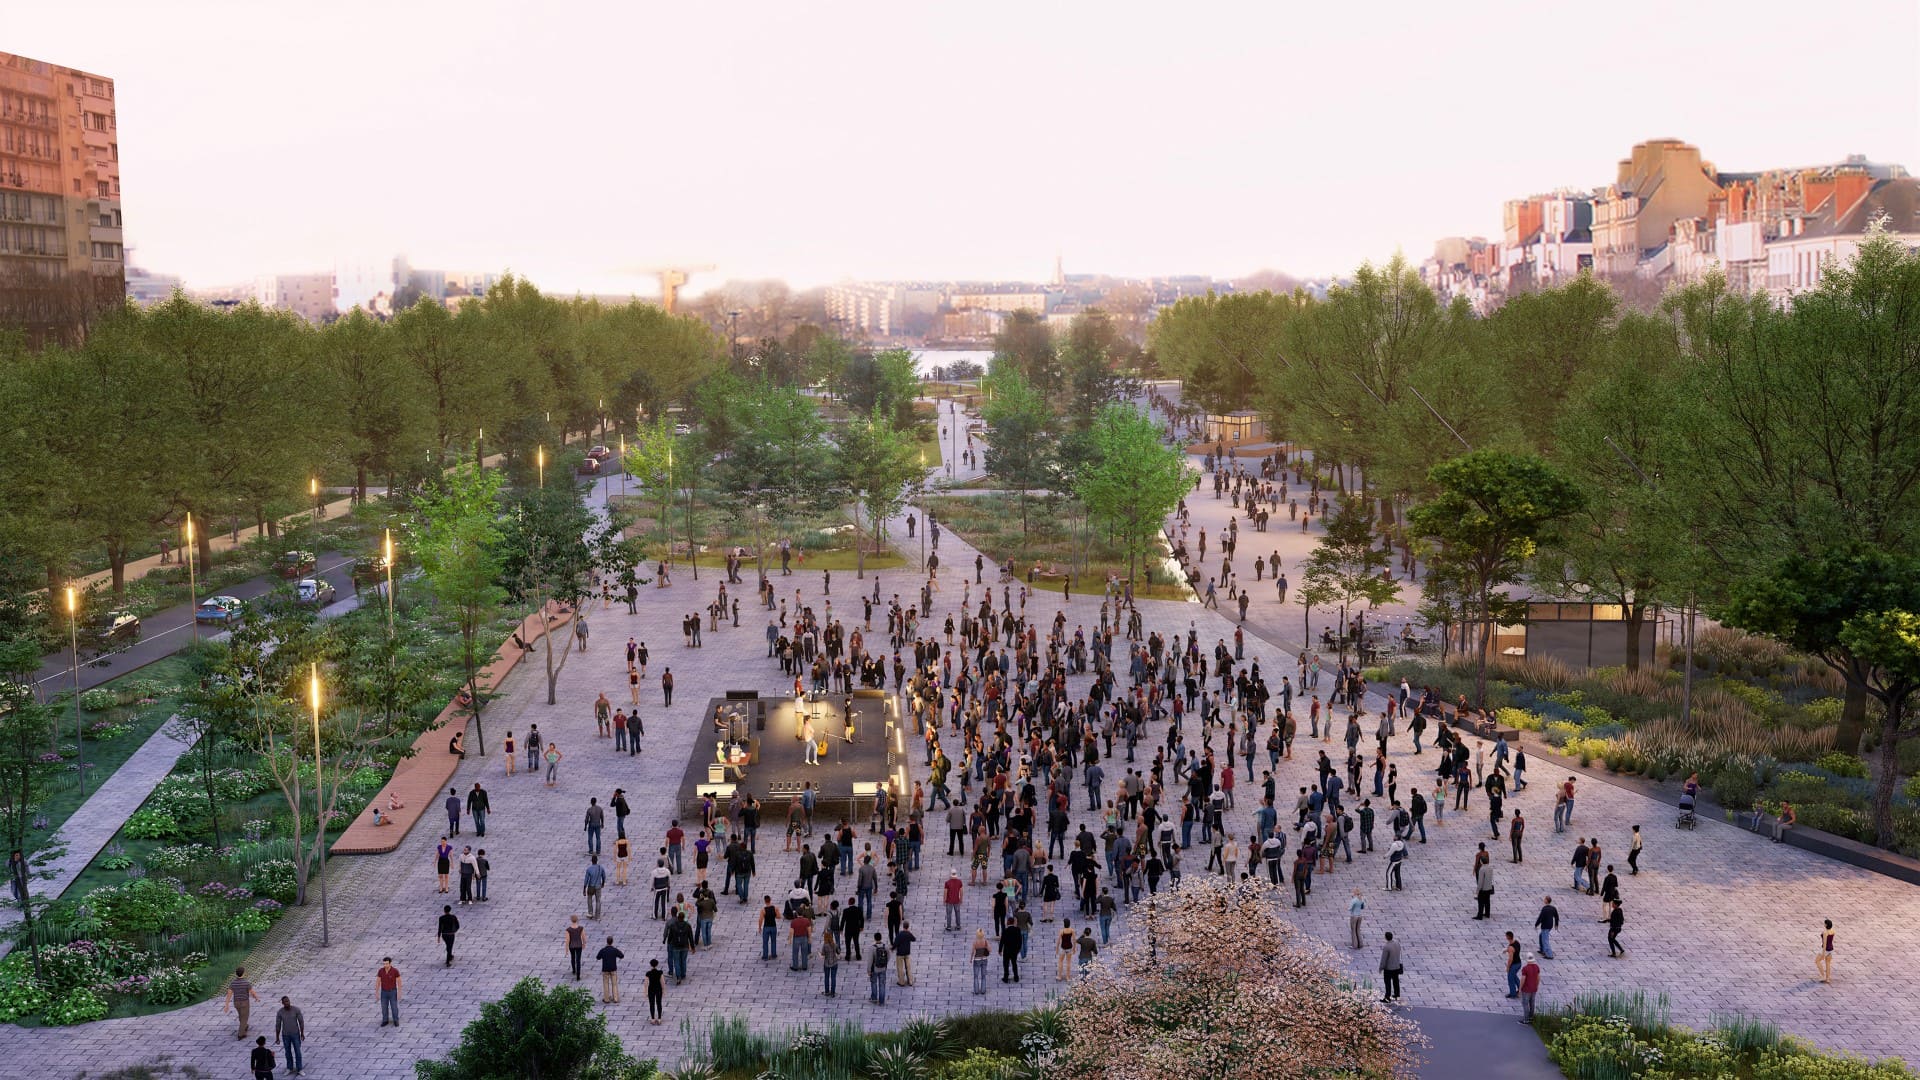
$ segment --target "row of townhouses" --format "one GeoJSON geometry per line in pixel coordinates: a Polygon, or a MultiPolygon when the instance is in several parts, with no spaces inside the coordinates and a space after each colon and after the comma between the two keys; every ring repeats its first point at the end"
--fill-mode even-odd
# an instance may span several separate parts
{"type": "Polygon", "coordinates": [[[1505,202],[1499,239],[1451,237],[1439,241],[1421,269],[1425,281],[1447,301],[1462,296],[1481,311],[1497,305],[1508,294],[1551,286],[1586,270],[1615,282],[1642,281],[1657,289],[1692,282],[1716,270],[1742,293],[1763,293],[1780,301],[1815,287],[1828,264],[1847,259],[1876,219],[1909,246],[1920,247],[1920,183],[1899,165],[1873,163],[1858,154],[1836,164],[1745,172],[1721,172],[1694,145],[1664,138],[1639,144],[1619,164],[1615,181],[1593,190],[1564,189],[1505,202]]]}

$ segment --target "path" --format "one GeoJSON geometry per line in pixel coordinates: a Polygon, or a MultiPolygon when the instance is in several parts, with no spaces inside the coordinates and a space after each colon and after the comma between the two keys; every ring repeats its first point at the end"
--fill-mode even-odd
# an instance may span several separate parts
{"type": "MultiPolygon", "coordinates": [[[[1565,775],[1536,762],[1532,789],[1509,802],[1532,822],[1525,863],[1509,863],[1505,841],[1489,840],[1483,803],[1428,823],[1429,845],[1415,845],[1404,892],[1382,891],[1383,854],[1360,854],[1319,879],[1309,906],[1277,913],[1331,943],[1346,940],[1346,893],[1357,885],[1366,897],[1365,950],[1346,952],[1356,977],[1371,979],[1380,932],[1391,928],[1406,946],[1408,1006],[1477,1012],[1522,1036],[1497,957],[1503,929],[1527,938],[1541,896],[1553,894],[1565,920],[1543,980],[1543,1005],[1596,989],[1671,991],[1675,1021],[1701,1025],[1723,1011],[1768,1017],[1824,1046],[1920,1058],[1920,1030],[1909,1019],[1920,1006],[1919,889],[1707,820],[1690,834],[1673,830],[1671,808],[1627,790],[1583,778],[1572,832],[1551,833],[1549,784],[1565,775]],[[1608,961],[1595,899],[1570,892],[1565,860],[1578,836],[1599,835],[1607,852],[1623,853],[1631,824],[1645,825],[1644,873],[1625,879],[1627,957],[1608,961]],[[1495,854],[1494,922],[1472,921],[1469,866],[1479,840],[1495,854]],[[1843,952],[1830,987],[1810,979],[1814,929],[1824,916],[1841,926],[1843,952]]],[[[714,578],[643,591],[639,614],[595,606],[592,651],[571,658],[549,707],[542,677],[513,677],[489,714],[490,742],[535,722],[566,754],[556,789],[525,773],[507,777],[499,752],[466,760],[453,783],[462,791],[481,781],[493,794],[489,835],[455,839],[487,848],[494,868],[490,903],[456,909],[463,923],[456,965],[444,967],[431,934],[445,898],[433,890],[432,829],[416,829],[399,851],[333,863],[333,946],[319,950],[317,912],[292,912],[249,959],[265,997],[292,996],[309,1021],[308,1077],[408,1077],[413,1059],[442,1054],[477,1010],[525,975],[565,980],[562,927],[581,907],[579,880],[586,861],[579,823],[587,801],[625,787],[634,809],[628,827],[643,854],[658,846],[690,754],[711,745],[702,715],[710,698],[732,688],[779,695],[789,684],[765,653],[766,614],[753,603],[748,573],[740,625],[706,632],[704,649],[678,644],[680,618],[711,600],[714,578]],[[618,754],[595,734],[590,705],[599,692],[625,703],[622,639],[631,634],[653,652],[641,705],[648,732],[641,755],[618,754]],[[380,1029],[370,975],[391,954],[406,976],[405,1027],[380,1029]],[[670,664],[678,681],[673,707],[663,707],[657,678],[670,664]]],[[[761,834],[753,905],[722,900],[712,949],[694,955],[687,984],[668,987],[666,1026],[647,1026],[638,973],[662,951],[642,885],[610,889],[606,919],[588,926],[593,941],[611,933],[627,954],[626,1002],[605,1007],[612,1028],[635,1054],[678,1061],[682,1017],[702,1031],[709,1016],[740,1013],[764,1031],[850,1019],[878,1029],[916,1015],[1039,1005],[1058,992],[1043,924],[1023,983],[970,994],[966,942],[988,919],[985,889],[967,889],[963,933],[943,932],[937,885],[951,866],[966,867],[934,838],[906,903],[918,935],[915,987],[893,987],[884,1009],[865,1003],[858,968],[843,964],[842,997],[823,999],[817,973],[789,973],[782,958],[761,962],[754,925],[758,898],[790,882],[798,856],[780,851],[782,808],[774,806],[761,834]]],[[[46,1060],[81,1060],[98,1069],[146,1060],[159,1051],[223,1074],[238,1070],[243,1054],[215,1003],[169,1013],[62,1029],[0,1029],[0,1077],[39,1076],[46,1060]]],[[[835,578],[842,591],[825,598],[818,571],[774,577],[778,596],[857,615],[861,593],[916,595],[920,579],[912,570],[835,578]]],[[[1195,633],[1204,650],[1233,632],[1222,614],[1177,601],[1142,601],[1147,628],[1195,633]]],[[[960,584],[973,550],[943,529],[935,621],[981,587],[960,584]]],[[[1032,614],[1064,613],[1068,629],[1097,626],[1100,596],[1030,598],[1032,614]]],[[[1274,777],[1281,793],[1311,782],[1316,746],[1304,738],[1274,777]]],[[[1390,759],[1404,774],[1400,795],[1434,763],[1402,734],[1390,741],[1390,759]]],[[[1259,659],[1272,682],[1290,672],[1291,649],[1250,633],[1246,659],[1259,659]]],[[[1244,837],[1258,792],[1242,765],[1231,824],[1244,837]]],[[[905,740],[912,778],[926,777],[919,739],[905,740]]],[[[1138,768],[1166,741],[1166,724],[1153,724],[1138,768]]],[[[1206,857],[1196,838],[1185,865],[1199,874],[1206,857]]],[[[691,891],[692,858],[672,889],[691,891]]],[[[1069,692],[1083,694],[1090,677],[1070,677],[1069,692]]],[[[1109,789],[1128,763],[1109,760],[1109,789]]],[[[1075,825],[1094,818],[1076,798],[1075,825]]]]}

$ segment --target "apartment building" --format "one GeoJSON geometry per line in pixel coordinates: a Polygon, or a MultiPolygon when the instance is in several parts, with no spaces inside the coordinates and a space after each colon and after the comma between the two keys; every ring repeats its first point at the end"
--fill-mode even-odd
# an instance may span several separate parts
{"type": "Polygon", "coordinates": [[[266,275],[255,280],[253,298],[266,308],[292,312],[310,323],[320,324],[331,320],[335,314],[335,275],[329,271],[320,273],[266,275]]]}
{"type": "Polygon", "coordinates": [[[114,82],[106,77],[0,51],[0,325],[24,330],[32,341],[77,339],[95,312],[124,302],[125,264],[114,82]]]}

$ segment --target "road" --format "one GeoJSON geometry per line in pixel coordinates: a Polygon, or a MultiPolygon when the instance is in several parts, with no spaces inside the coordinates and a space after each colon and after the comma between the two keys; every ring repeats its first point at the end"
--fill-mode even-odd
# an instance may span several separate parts
{"type": "MultiPolygon", "coordinates": [[[[94,659],[83,659],[79,675],[81,689],[90,689],[155,662],[180,650],[191,639],[194,604],[179,604],[142,619],[142,637],[131,645],[94,659]]],[[[64,650],[46,656],[34,682],[36,694],[43,700],[73,685],[72,653],[64,650]]],[[[318,574],[334,585],[340,598],[352,596],[351,568],[354,560],[335,550],[317,555],[318,574]]],[[[214,595],[230,595],[249,601],[267,594],[284,579],[271,572],[218,592],[203,590],[201,599],[214,595]]],[[[221,632],[219,627],[209,626],[202,631],[209,636],[221,632]]]]}

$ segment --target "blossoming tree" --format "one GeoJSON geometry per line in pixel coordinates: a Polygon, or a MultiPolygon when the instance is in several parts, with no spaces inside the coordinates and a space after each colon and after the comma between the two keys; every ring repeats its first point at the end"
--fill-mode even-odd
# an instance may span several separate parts
{"type": "Polygon", "coordinates": [[[1140,924],[1071,991],[1061,1011],[1070,1037],[1054,1062],[1056,1076],[1123,1080],[1271,1078],[1287,1077],[1412,1075],[1426,1041],[1413,1022],[1383,1006],[1347,973],[1330,947],[1280,919],[1277,890],[1267,882],[1194,876],[1135,910],[1140,924]]]}

